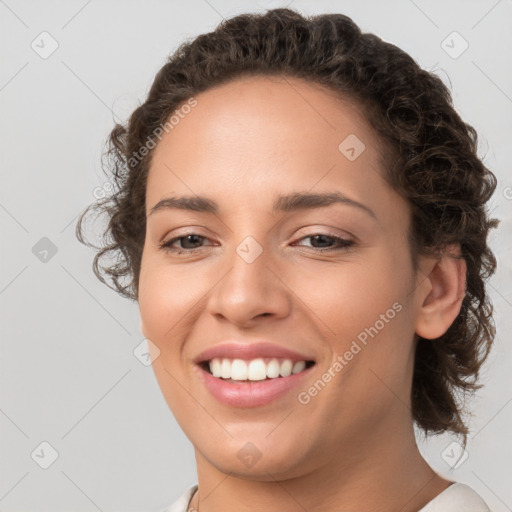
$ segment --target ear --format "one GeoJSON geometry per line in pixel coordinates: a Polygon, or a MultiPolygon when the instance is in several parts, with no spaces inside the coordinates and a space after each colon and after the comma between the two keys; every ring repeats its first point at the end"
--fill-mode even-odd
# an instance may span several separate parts
{"type": "Polygon", "coordinates": [[[421,282],[417,289],[417,301],[415,329],[417,335],[426,339],[434,339],[443,335],[454,321],[459,313],[465,295],[466,281],[466,261],[460,257],[460,244],[453,244],[445,248],[440,258],[429,258],[423,259],[420,265],[419,278],[421,282]]]}

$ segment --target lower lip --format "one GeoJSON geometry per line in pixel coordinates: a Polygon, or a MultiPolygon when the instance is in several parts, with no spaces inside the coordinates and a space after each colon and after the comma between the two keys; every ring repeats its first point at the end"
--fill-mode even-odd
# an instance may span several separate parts
{"type": "Polygon", "coordinates": [[[296,374],[293,374],[287,377],[281,377],[258,381],[242,381],[239,383],[230,382],[220,378],[215,377],[207,371],[200,367],[200,372],[206,387],[217,400],[227,405],[235,407],[256,407],[265,405],[270,403],[285,395],[295,387],[299,385],[310,371],[315,365],[296,374]]]}

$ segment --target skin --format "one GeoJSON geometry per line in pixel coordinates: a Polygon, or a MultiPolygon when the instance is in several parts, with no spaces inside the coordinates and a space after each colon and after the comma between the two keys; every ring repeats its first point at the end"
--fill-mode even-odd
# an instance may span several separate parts
{"type": "MultiPolygon", "coordinates": [[[[318,85],[293,78],[255,76],[236,80],[196,95],[197,105],[161,140],[154,151],[147,184],[147,228],[140,275],[139,300],[142,333],[161,351],[152,366],[166,401],[195,450],[199,489],[191,503],[202,512],[259,511],[417,511],[452,483],[434,472],[421,456],[415,440],[410,404],[416,334],[432,340],[446,331],[459,312],[464,294],[465,264],[447,255],[437,259],[420,257],[418,271],[414,272],[406,234],[410,220],[410,206],[383,179],[380,141],[354,103],[318,85]],[[263,338],[312,356],[317,363],[304,385],[271,404],[253,408],[233,408],[220,403],[205,389],[193,359],[205,349],[231,337],[251,342],[263,338]],[[308,404],[298,403],[297,392],[306,390],[326,372],[365,328],[371,326],[397,302],[403,307],[308,404]],[[274,197],[287,192],[340,192],[370,208],[376,217],[346,204],[288,212],[271,213],[274,197]],[[149,214],[152,207],[163,198],[181,195],[209,196],[220,205],[218,214],[168,209],[149,214]],[[236,247],[250,234],[264,250],[250,265],[237,254],[236,247]],[[318,233],[354,240],[353,247],[319,253],[318,233]],[[349,134],[356,134],[367,148],[351,162],[337,148],[349,134]],[[158,244],[189,233],[207,237],[198,241],[175,241],[174,248],[191,250],[190,255],[165,252],[158,244]],[[248,468],[236,455],[250,441],[262,456],[254,466],[248,468]]],[[[337,247],[336,241],[328,239],[324,247],[337,247]]]]}

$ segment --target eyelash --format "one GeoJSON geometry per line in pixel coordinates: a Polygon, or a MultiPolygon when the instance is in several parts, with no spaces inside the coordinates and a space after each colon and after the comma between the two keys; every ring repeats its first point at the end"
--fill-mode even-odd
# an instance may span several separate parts
{"type": "MultiPolygon", "coordinates": [[[[316,234],[308,235],[303,237],[299,240],[321,236],[331,239],[339,244],[338,247],[318,248],[312,247],[317,252],[332,252],[346,249],[354,245],[354,241],[335,236],[322,233],[318,233],[316,234]]],[[[161,250],[177,254],[192,253],[200,249],[204,248],[204,246],[193,249],[182,249],[171,247],[173,243],[179,240],[184,239],[190,236],[197,236],[202,239],[207,239],[207,237],[193,233],[188,233],[183,235],[161,243],[159,246],[161,250]]]]}

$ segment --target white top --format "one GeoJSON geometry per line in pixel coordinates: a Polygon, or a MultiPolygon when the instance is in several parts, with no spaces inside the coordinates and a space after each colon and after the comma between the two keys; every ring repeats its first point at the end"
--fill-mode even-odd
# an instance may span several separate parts
{"type": "MultiPolygon", "coordinates": [[[[417,512],[491,512],[486,504],[476,491],[465,484],[456,481],[417,512]]],[[[198,486],[195,484],[188,489],[180,498],[171,505],[159,512],[187,512],[192,497],[198,486]]]]}

